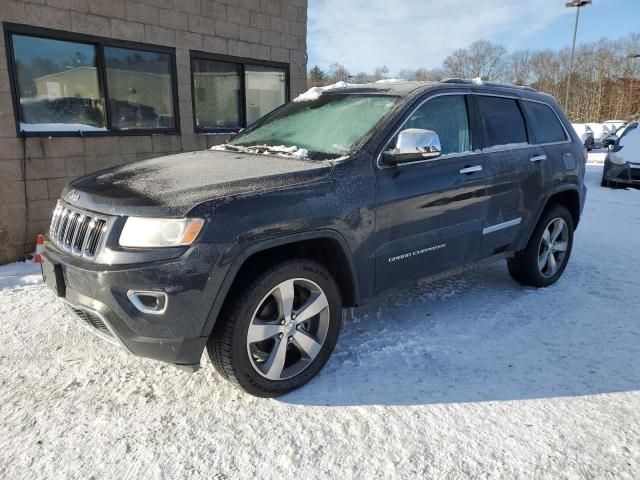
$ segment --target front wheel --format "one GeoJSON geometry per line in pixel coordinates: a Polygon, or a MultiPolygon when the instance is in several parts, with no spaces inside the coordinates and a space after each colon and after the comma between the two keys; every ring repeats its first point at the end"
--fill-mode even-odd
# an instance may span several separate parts
{"type": "Polygon", "coordinates": [[[536,287],[545,287],[551,285],[557,281],[563,273],[569,260],[572,249],[574,229],[573,219],[569,211],[562,205],[555,205],[544,213],[525,249],[509,260],[508,265],[509,272],[513,279],[523,284],[536,287]]]}
{"type": "Polygon", "coordinates": [[[262,397],[274,397],[298,388],[308,382],[321,370],[333,351],[341,328],[341,298],[335,281],[327,270],[319,263],[305,258],[285,262],[267,269],[253,281],[233,290],[232,295],[220,316],[208,343],[208,352],[211,360],[218,372],[237,386],[251,394],[262,397]]]}

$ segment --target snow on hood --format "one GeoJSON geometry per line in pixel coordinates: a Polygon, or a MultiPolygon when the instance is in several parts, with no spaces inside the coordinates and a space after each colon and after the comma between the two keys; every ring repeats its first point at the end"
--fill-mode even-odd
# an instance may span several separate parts
{"type": "Polygon", "coordinates": [[[296,146],[290,146],[288,147],[283,145],[275,146],[264,145],[248,146],[240,146],[224,144],[222,145],[217,145],[210,148],[210,150],[217,151],[238,151],[255,154],[270,155],[279,155],[289,157],[294,157],[303,160],[308,159],[308,150],[303,148],[299,148],[296,146]]]}
{"type": "Polygon", "coordinates": [[[81,199],[72,203],[80,208],[109,214],[124,215],[130,214],[145,216],[183,216],[195,205],[211,200],[222,199],[239,195],[264,193],[318,180],[329,174],[333,167],[332,163],[327,161],[309,161],[291,156],[277,155],[263,155],[252,152],[224,150],[206,151],[188,152],[127,164],[90,174],[75,181],[69,187],[81,192],[81,199]]]}
{"type": "Polygon", "coordinates": [[[624,162],[636,163],[640,164],[640,127],[637,127],[626,134],[620,139],[618,144],[621,150],[612,153],[624,162]]]}
{"type": "Polygon", "coordinates": [[[317,100],[323,93],[331,90],[336,89],[354,86],[357,86],[357,84],[353,84],[341,81],[334,84],[326,86],[318,87],[313,87],[296,97],[292,102],[297,102],[310,101],[317,100]]]}

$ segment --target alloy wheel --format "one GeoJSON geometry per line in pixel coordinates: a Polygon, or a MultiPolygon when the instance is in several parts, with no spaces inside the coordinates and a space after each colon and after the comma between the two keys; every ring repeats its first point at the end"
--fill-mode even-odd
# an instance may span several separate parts
{"type": "Polygon", "coordinates": [[[306,369],[317,357],[326,339],[330,320],[329,304],[326,294],[316,283],[304,278],[296,278],[287,280],[277,285],[262,299],[254,313],[248,328],[246,346],[252,366],[262,376],[270,380],[278,381],[294,377],[306,369]]]}
{"type": "Polygon", "coordinates": [[[568,226],[564,219],[560,218],[555,218],[549,223],[545,229],[540,242],[538,253],[538,268],[543,277],[550,278],[554,276],[562,266],[567,254],[569,243],[569,231],[568,226]]]}

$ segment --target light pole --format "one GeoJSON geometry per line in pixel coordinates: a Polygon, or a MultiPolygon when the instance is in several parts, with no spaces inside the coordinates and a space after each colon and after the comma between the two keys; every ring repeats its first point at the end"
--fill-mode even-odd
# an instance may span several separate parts
{"type": "Polygon", "coordinates": [[[626,57],[631,61],[630,83],[629,90],[629,106],[631,110],[630,116],[633,112],[633,88],[635,77],[635,59],[640,58],[640,54],[630,54],[626,57]]]}
{"type": "Polygon", "coordinates": [[[564,4],[568,8],[576,8],[576,17],[574,29],[569,72],[567,83],[566,95],[565,100],[565,110],[568,110],[568,105],[570,92],[571,80],[573,73],[573,66],[574,60],[576,39],[580,12],[580,8],[588,5],[592,4],[592,0],[573,0],[564,4]]]}

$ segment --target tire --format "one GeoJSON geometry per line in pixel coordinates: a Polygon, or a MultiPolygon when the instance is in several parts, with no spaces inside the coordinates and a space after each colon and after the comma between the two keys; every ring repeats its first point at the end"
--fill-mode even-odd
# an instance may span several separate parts
{"type": "Polygon", "coordinates": [[[574,223],[570,213],[563,205],[553,205],[544,212],[535,229],[525,249],[518,253],[512,258],[508,260],[508,269],[512,278],[522,284],[539,288],[552,285],[561,277],[568,263],[573,245],[574,223]],[[558,233],[557,237],[554,241],[555,228],[562,226],[567,226],[558,233]]]}
{"type": "Polygon", "coordinates": [[[271,266],[258,275],[256,279],[234,288],[217,321],[207,345],[208,354],[215,368],[222,376],[241,389],[257,397],[275,397],[297,389],[311,380],[324,366],[334,349],[340,332],[342,320],[342,301],[336,282],[324,266],[310,259],[293,259],[271,266]],[[293,298],[292,303],[284,299],[293,298]]]}

